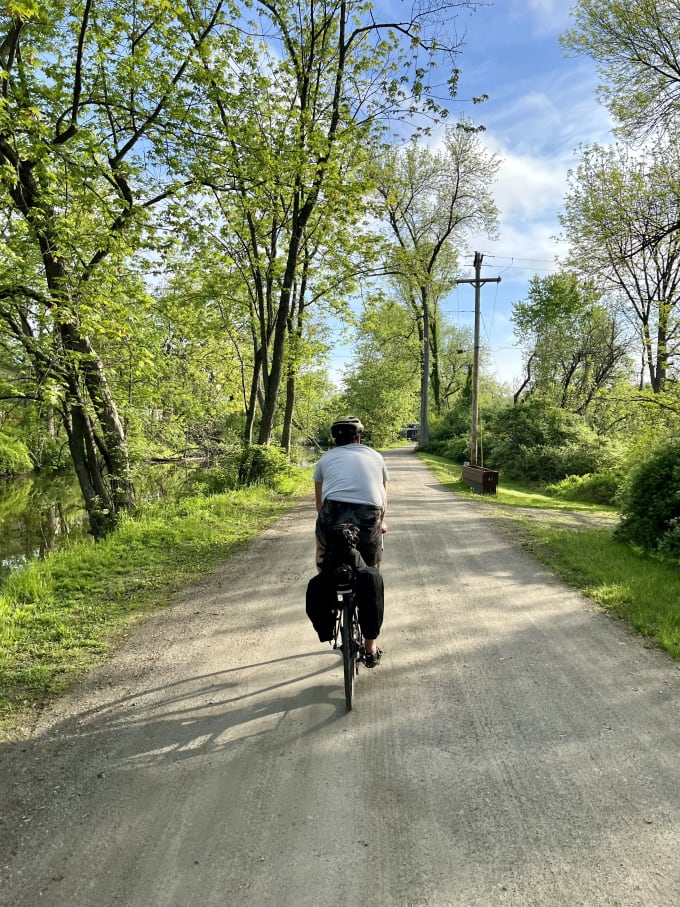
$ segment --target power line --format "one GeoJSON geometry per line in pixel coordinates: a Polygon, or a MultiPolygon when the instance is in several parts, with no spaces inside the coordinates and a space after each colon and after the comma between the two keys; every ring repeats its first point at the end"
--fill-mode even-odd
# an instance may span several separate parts
{"type": "Polygon", "coordinates": [[[499,255],[492,253],[482,253],[486,256],[499,260],[509,260],[512,264],[505,266],[509,268],[515,267],[515,262],[519,263],[523,262],[530,263],[545,264],[550,265],[554,268],[558,268],[560,264],[553,259],[529,258],[523,258],[515,256],[505,255],[499,255]]]}

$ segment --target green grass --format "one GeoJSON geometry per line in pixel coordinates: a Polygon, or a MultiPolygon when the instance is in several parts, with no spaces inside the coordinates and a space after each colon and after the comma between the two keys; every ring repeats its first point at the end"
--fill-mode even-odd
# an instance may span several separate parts
{"type": "Polygon", "coordinates": [[[418,456],[445,486],[458,493],[465,494],[490,504],[496,504],[537,509],[561,510],[571,512],[616,513],[615,508],[589,502],[566,501],[550,494],[547,490],[533,489],[501,477],[496,495],[492,496],[486,495],[482,496],[465,485],[461,481],[462,466],[439,456],[419,452],[418,456]]]}
{"type": "Polygon", "coordinates": [[[163,504],[146,507],[134,518],[123,519],[117,529],[99,543],[81,542],[29,565],[9,577],[0,591],[0,733],[9,734],[27,717],[27,712],[69,686],[102,659],[132,623],[167,603],[172,595],[204,575],[292,506],[295,499],[312,486],[308,470],[301,470],[297,481],[289,481],[285,495],[260,486],[208,497],[194,497],[173,505],[163,504]]]}
{"type": "Polygon", "coordinates": [[[680,660],[680,571],[672,564],[656,560],[649,555],[613,538],[611,528],[576,531],[540,523],[521,521],[522,525],[524,546],[565,580],[607,611],[627,621],[630,626],[662,647],[676,660],[680,660]]]}
{"type": "Polygon", "coordinates": [[[614,509],[591,504],[568,502],[552,497],[545,491],[535,490],[504,481],[501,473],[497,495],[478,495],[461,483],[461,467],[442,458],[426,454],[418,455],[444,485],[457,494],[469,496],[492,509],[502,528],[512,527],[512,538],[520,541],[531,554],[549,567],[571,586],[577,589],[609,613],[626,621],[631,627],[663,648],[676,660],[680,660],[680,570],[672,563],[663,561],[613,537],[613,526],[597,527],[597,516],[611,519],[614,509]],[[592,529],[564,524],[564,515],[570,512],[591,514],[595,521],[592,529]],[[547,511],[538,518],[531,518],[519,508],[547,511]]]}

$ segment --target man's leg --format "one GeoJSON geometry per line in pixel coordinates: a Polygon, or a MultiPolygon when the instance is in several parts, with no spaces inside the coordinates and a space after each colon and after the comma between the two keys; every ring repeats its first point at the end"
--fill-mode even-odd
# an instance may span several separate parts
{"type": "Polygon", "coordinates": [[[377,645],[377,640],[382,626],[384,614],[384,583],[381,575],[377,570],[363,569],[358,571],[356,582],[357,594],[359,602],[359,617],[364,637],[364,651],[369,658],[366,663],[372,667],[379,661],[380,651],[377,645]]]}

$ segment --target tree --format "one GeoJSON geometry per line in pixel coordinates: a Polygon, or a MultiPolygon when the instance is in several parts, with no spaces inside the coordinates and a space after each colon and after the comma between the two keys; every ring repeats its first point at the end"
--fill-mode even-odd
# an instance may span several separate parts
{"type": "MultiPolygon", "coordinates": [[[[328,248],[330,236],[362,215],[362,198],[366,191],[365,162],[375,138],[389,120],[424,111],[434,117],[442,110],[430,95],[427,74],[434,55],[456,55],[458,41],[448,39],[442,24],[454,10],[477,6],[468,0],[443,5],[417,4],[403,19],[381,21],[370,4],[353,0],[337,0],[331,3],[307,2],[259,2],[252,4],[251,33],[256,37],[244,40],[236,55],[231,44],[223,54],[215,46],[202,55],[205,98],[214,106],[215,124],[197,150],[196,171],[217,195],[234,260],[248,286],[253,324],[254,364],[246,437],[252,433],[258,404],[260,412],[259,443],[271,442],[287,360],[287,346],[294,334],[290,324],[298,320],[302,271],[309,266],[310,235],[326,230],[328,248]]],[[[455,73],[448,84],[455,91],[455,73]]]]}
{"type": "Polygon", "coordinates": [[[600,93],[626,136],[647,135],[656,129],[676,131],[680,112],[680,59],[677,54],[680,43],[680,1],[672,0],[578,0],[570,11],[575,25],[562,37],[563,46],[572,51],[586,54],[597,62],[602,79],[600,93]]]}
{"type": "MultiPolygon", "coordinates": [[[[477,134],[466,121],[461,121],[456,129],[447,129],[442,150],[436,153],[413,144],[404,151],[390,153],[377,179],[381,214],[396,241],[388,265],[401,298],[410,310],[418,328],[420,343],[420,437],[423,444],[429,441],[429,402],[432,361],[432,325],[436,320],[437,301],[445,296],[455,285],[456,252],[466,233],[482,230],[492,235],[496,229],[497,211],[488,188],[500,162],[482,147],[477,134]]],[[[438,374],[439,365],[435,359],[434,370],[438,374]]]]}
{"type": "Polygon", "coordinates": [[[432,336],[433,356],[439,367],[432,373],[432,393],[437,414],[449,410],[470,383],[473,364],[473,351],[474,339],[472,329],[456,327],[438,319],[433,326],[432,336]]]}
{"type": "Polygon", "coordinates": [[[612,384],[627,372],[628,360],[626,340],[614,314],[601,302],[601,295],[592,284],[584,283],[575,274],[563,271],[543,278],[535,276],[531,281],[527,300],[515,304],[512,316],[517,339],[524,347],[526,363],[531,362],[531,370],[522,389],[527,393],[540,393],[551,396],[561,408],[584,415],[598,392],[612,384]]]}
{"type": "Polygon", "coordinates": [[[405,426],[414,421],[418,406],[418,370],[417,366],[418,344],[412,321],[402,307],[393,299],[384,299],[379,295],[369,300],[357,332],[353,362],[344,375],[343,403],[347,412],[357,413],[370,434],[371,444],[382,445],[395,441],[405,426]]]}
{"type": "Polygon", "coordinates": [[[32,361],[36,394],[50,399],[61,416],[94,537],[102,535],[135,500],[125,432],[96,339],[116,335],[126,303],[117,285],[130,255],[143,247],[151,210],[169,196],[179,178],[168,165],[166,151],[191,97],[186,78],[192,56],[219,22],[223,2],[194,14],[193,7],[175,3],[171,14],[163,0],[132,7],[104,0],[99,5],[87,0],[72,5],[58,1],[12,0],[3,8],[0,49],[0,205],[4,222],[0,260],[0,322],[32,361]]]}
{"type": "Polygon", "coordinates": [[[167,286],[157,292],[153,307],[147,314],[147,320],[153,323],[154,336],[148,339],[145,352],[153,364],[145,371],[144,400],[135,395],[135,404],[146,403],[146,412],[151,411],[154,422],[145,432],[147,441],[169,446],[171,450],[193,453],[213,450],[232,440],[225,437],[227,427],[234,419],[241,427],[250,365],[248,358],[248,338],[243,300],[238,296],[240,288],[213,250],[212,268],[201,267],[202,259],[178,263],[177,273],[167,286]]]}
{"type": "Polygon", "coordinates": [[[608,149],[597,146],[584,150],[576,171],[571,174],[564,212],[560,219],[571,248],[569,264],[611,298],[629,322],[638,338],[642,365],[640,383],[644,383],[645,374],[654,392],[663,391],[672,365],[680,352],[680,325],[677,312],[680,301],[680,232],[665,229],[664,225],[680,222],[680,195],[677,191],[676,172],[677,155],[672,145],[661,146],[637,159],[624,147],[618,145],[608,149]]]}

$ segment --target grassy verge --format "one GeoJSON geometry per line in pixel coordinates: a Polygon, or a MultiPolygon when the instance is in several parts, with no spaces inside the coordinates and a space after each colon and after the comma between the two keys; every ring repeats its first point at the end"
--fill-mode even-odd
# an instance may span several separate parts
{"type": "Polygon", "coordinates": [[[565,582],[577,589],[608,612],[627,621],[630,626],[662,647],[676,660],[680,660],[680,570],[671,563],[661,561],[614,538],[611,526],[597,527],[597,516],[611,517],[612,509],[594,505],[566,502],[546,494],[500,480],[497,496],[479,495],[469,490],[461,481],[461,467],[440,457],[418,454],[423,461],[444,485],[456,493],[469,496],[491,508],[504,526],[511,522],[513,539],[519,539],[527,550],[561,576],[565,582]],[[594,519],[592,528],[575,528],[564,524],[561,517],[567,512],[590,513],[594,519]],[[531,519],[520,508],[547,511],[542,519],[531,519]]]}
{"type": "Polygon", "coordinates": [[[171,595],[206,573],[290,508],[300,494],[310,489],[309,471],[304,471],[284,496],[261,485],[213,496],[191,498],[174,505],[164,504],[147,507],[133,519],[124,519],[117,530],[97,544],[82,542],[30,564],[9,578],[0,592],[0,732],[9,733],[30,710],[53,694],[65,689],[103,658],[130,624],[167,603],[171,595]]]}

